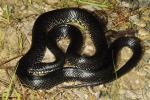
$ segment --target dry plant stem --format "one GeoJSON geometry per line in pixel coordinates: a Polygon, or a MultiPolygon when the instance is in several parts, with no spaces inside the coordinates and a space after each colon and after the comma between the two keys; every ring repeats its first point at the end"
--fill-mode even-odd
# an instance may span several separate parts
{"type": "Polygon", "coordinates": [[[0,83],[1,83],[6,87],[10,84],[5,80],[0,78],[0,83]]]}
{"type": "Polygon", "coordinates": [[[4,66],[6,65],[2,66],[1,65],[0,69],[10,69],[16,67],[14,66],[4,66]]]}
{"type": "Polygon", "coordinates": [[[22,56],[23,56],[23,54],[19,54],[21,55],[18,55],[5,61],[1,63],[0,62],[0,67],[5,64],[11,62],[11,61],[16,59],[22,56]]]}
{"type": "MultiPolygon", "coordinates": [[[[8,100],[16,100],[18,98],[16,97],[8,97],[8,100]]],[[[1,96],[0,99],[1,100],[3,100],[1,96]]]]}

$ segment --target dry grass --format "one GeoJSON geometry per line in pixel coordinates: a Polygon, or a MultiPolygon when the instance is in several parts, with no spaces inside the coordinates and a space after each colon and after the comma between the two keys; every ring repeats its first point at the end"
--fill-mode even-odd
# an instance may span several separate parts
{"type": "MultiPolygon", "coordinates": [[[[150,32],[144,29],[147,26],[143,27],[134,24],[128,20],[129,16],[135,15],[140,12],[142,13],[141,17],[142,21],[144,20],[148,21],[149,18],[146,13],[150,10],[149,8],[141,8],[140,11],[132,11],[131,13],[129,9],[119,7],[114,0],[111,3],[105,2],[102,0],[99,2],[95,0],[0,0],[0,75],[0,99],[7,100],[48,100],[107,100],[149,100],[150,98],[150,39],[150,32]],[[33,24],[36,19],[41,13],[54,9],[59,8],[68,7],[71,6],[76,6],[83,7],[89,9],[93,8],[94,9],[102,9],[107,11],[109,20],[108,25],[108,29],[112,28],[118,30],[126,29],[131,26],[141,31],[137,35],[143,42],[143,44],[145,51],[143,58],[136,68],[135,68],[130,72],[121,78],[111,83],[94,87],[88,87],[72,89],[64,89],[57,86],[49,90],[43,90],[35,91],[22,86],[15,75],[15,70],[17,66],[17,63],[20,58],[29,48],[31,44],[31,32],[33,24]]],[[[120,64],[124,63],[128,57],[124,54],[127,50],[122,53],[120,64]]],[[[126,53],[130,56],[130,51],[126,53]]]]}

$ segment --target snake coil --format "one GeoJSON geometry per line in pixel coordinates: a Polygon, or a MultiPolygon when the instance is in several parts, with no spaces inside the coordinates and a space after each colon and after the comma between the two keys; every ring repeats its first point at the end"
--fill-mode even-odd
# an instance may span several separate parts
{"type": "Polygon", "coordinates": [[[80,81],[84,83],[77,86],[88,86],[103,84],[114,80],[120,77],[125,74],[133,68],[138,63],[141,58],[142,54],[142,47],[138,38],[134,37],[121,37],[114,41],[112,44],[108,45],[105,35],[106,26],[103,19],[99,19],[96,15],[91,12],[84,9],[78,8],[62,8],[64,9],[59,9],[47,12],[39,16],[35,22],[33,27],[32,34],[32,44],[30,49],[20,60],[17,69],[16,73],[21,82],[27,86],[33,89],[48,89],[63,82],[68,81],[80,81]],[[114,67],[117,61],[116,59],[119,51],[125,46],[129,47],[133,53],[132,57],[127,61],[125,65],[116,71],[114,67]],[[81,55],[81,52],[84,45],[85,40],[81,30],[82,27],[87,31],[91,38],[95,47],[96,51],[94,55],[90,56],[85,55],[81,55]],[[42,62],[43,57],[45,53],[46,47],[55,55],[56,61],[47,63],[42,62]],[[68,47],[66,52],[63,52],[61,48],[57,44],[57,40],[61,40],[61,37],[69,37],[70,43],[68,47]],[[72,66],[63,67],[67,60],[72,66]],[[34,73],[42,73],[45,75],[34,75],[34,73]]]}

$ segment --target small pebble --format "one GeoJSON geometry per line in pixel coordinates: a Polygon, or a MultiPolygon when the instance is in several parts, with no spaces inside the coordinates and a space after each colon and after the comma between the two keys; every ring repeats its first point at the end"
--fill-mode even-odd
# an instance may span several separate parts
{"type": "Polygon", "coordinates": [[[45,0],[46,3],[51,4],[59,2],[59,0],[45,0]]]}
{"type": "Polygon", "coordinates": [[[140,29],[138,34],[140,34],[142,36],[146,36],[150,35],[150,32],[144,29],[140,29]]]}
{"type": "Polygon", "coordinates": [[[145,40],[150,38],[150,31],[147,31],[146,29],[140,28],[142,29],[139,29],[137,36],[141,38],[139,39],[145,40]]]}
{"type": "Polygon", "coordinates": [[[91,11],[97,10],[95,8],[89,5],[84,5],[80,7],[86,9],[87,9],[91,11]]]}
{"type": "Polygon", "coordinates": [[[136,80],[135,83],[138,84],[139,84],[139,80],[136,80]]]}

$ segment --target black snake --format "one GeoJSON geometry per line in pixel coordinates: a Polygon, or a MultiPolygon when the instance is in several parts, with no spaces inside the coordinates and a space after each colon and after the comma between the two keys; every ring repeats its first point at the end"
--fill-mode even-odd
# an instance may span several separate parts
{"type": "Polygon", "coordinates": [[[84,9],[78,8],[62,8],[64,9],[59,9],[47,12],[39,16],[35,22],[33,27],[32,34],[32,44],[30,50],[20,59],[19,64],[17,68],[16,73],[22,83],[29,87],[33,89],[48,89],[63,82],[68,81],[80,81],[84,83],[77,85],[80,86],[89,86],[107,83],[112,81],[120,77],[132,69],[138,63],[141,58],[142,54],[142,47],[138,38],[134,37],[121,37],[114,41],[112,44],[108,45],[105,35],[106,25],[102,19],[98,19],[96,15],[91,12],[84,9]],[[133,54],[132,56],[123,67],[116,71],[114,67],[117,61],[116,62],[118,52],[125,46],[129,47],[132,50],[133,54]],[[81,53],[85,40],[83,34],[85,29],[90,35],[96,50],[95,54],[91,56],[83,55],[81,53]],[[46,63],[42,62],[43,57],[45,53],[46,47],[54,54],[56,59],[54,62],[46,63]],[[68,47],[66,52],[63,52],[61,48],[58,46],[57,41],[61,39],[61,37],[69,37],[70,43],[68,47]],[[69,62],[72,66],[64,67],[65,62],[69,62]],[[42,75],[34,75],[34,73],[45,73],[42,75]]]}

